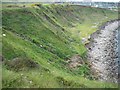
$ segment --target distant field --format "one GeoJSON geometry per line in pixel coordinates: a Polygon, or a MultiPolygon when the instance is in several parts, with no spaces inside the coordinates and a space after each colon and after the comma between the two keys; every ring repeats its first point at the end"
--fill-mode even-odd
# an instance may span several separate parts
{"type": "Polygon", "coordinates": [[[106,83],[98,81],[91,75],[89,65],[87,61],[86,55],[87,51],[84,43],[89,43],[89,36],[99,28],[105,22],[110,20],[117,19],[117,12],[112,11],[104,9],[87,7],[83,6],[75,5],[71,5],[63,4],[65,5],[49,4],[29,4],[21,5],[23,4],[17,5],[3,4],[3,8],[2,13],[3,14],[2,21],[2,26],[3,30],[2,31],[3,35],[2,39],[3,45],[2,57],[4,58],[3,73],[3,88],[15,87],[19,87],[30,88],[34,87],[43,88],[57,88],[62,87],[68,88],[73,87],[88,88],[108,88],[112,87],[113,88],[117,87],[117,85],[112,83],[106,83]],[[72,57],[76,55],[80,55],[81,60],[86,63],[74,68],[69,67],[70,62],[67,61],[72,57]]]}

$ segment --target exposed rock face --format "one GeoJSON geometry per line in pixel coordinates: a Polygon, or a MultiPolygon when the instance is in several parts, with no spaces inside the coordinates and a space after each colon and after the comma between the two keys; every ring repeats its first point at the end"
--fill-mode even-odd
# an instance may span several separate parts
{"type": "Polygon", "coordinates": [[[77,68],[75,67],[80,66],[84,64],[84,62],[80,56],[81,55],[75,55],[68,60],[69,63],[69,67],[72,68],[77,68]]]}
{"type": "Polygon", "coordinates": [[[117,51],[118,43],[118,34],[117,36],[118,32],[118,28],[120,25],[120,21],[116,20],[117,21],[112,21],[105,24],[105,26],[102,26],[100,30],[99,30],[95,33],[91,35],[91,39],[90,39],[91,41],[88,45],[87,43],[88,53],[88,59],[91,64],[91,71],[92,71],[94,75],[96,75],[99,80],[102,81],[113,82],[117,83],[118,81],[118,69],[119,65],[118,64],[120,61],[118,58],[118,49],[117,51]]]}

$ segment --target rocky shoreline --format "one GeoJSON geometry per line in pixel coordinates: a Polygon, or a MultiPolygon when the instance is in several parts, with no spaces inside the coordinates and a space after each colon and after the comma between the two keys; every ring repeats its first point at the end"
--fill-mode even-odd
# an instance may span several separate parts
{"type": "Polygon", "coordinates": [[[89,42],[86,46],[88,50],[88,59],[90,63],[91,68],[91,72],[98,80],[102,81],[118,83],[118,63],[120,62],[118,58],[118,28],[120,25],[120,20],[112,20],[101,26],[99,30],[98,30],[90,36],[90,44],[89,42]]]}

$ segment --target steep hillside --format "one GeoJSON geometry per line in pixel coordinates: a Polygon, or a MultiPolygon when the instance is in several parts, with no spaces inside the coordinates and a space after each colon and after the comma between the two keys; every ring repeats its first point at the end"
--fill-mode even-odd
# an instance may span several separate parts
{"type": "Polygon", "coordinates": [[[90,73],[89,68],[89,64],[87,64],[86,55],[86,49],[84,44],[88,42],[89,35],[96,31],[100,25],[109,20],[116,19],[117,17],[117,13],[112,11],[98,8],[85,7],[81,6],[73,5],[54,5],[56,4],[48,5],[43,5],[39,4],[35,5],[34,4],[29,7],[22,7],[20,6],[16,7],[12,7],[3,8],[3,15],[2,19],[3,21],[2,26],[3,24],[3,64],[4,62],[3,69],[3,87],[86,87],[117,87],[117,85],[95,81],[94,82],[94,77],[90,73]],[[71,67],[72,57],[79,58],[80,61],[79,66],[77,60],[71,67]],[[76,62],[77,65],[75,66],[76,62]]]}

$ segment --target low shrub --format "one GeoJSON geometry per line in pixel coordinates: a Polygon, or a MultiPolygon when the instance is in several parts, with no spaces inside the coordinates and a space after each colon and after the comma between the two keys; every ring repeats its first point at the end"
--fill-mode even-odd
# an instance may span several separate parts
{"type": "Polygon", "coordinates": [[[29,69],[35,68],[39,68],[39,64],[35,62],[30,59],[26,58],[14,58],[13,60],[5,61],[5,65],[7,66],[7,69],[18,71],[20,71],[25,70],[31,68],[29,69]]]}

